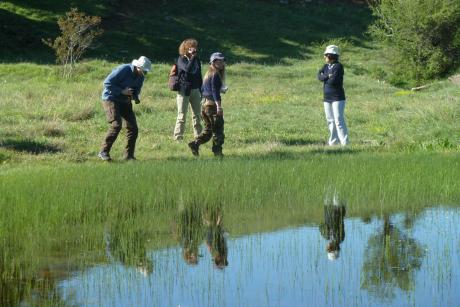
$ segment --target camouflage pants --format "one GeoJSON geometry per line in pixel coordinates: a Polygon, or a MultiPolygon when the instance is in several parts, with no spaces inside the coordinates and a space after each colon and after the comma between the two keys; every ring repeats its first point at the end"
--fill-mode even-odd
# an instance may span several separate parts
{"type": "Polygon", "coordinates": [[[222,146],[224,143],[225,136],[224,133],[224,121],[223,116],[217,116],[217,106],[214,104],[208,104],[204,103],[202,107],[202,118],[205,124],[205,127],[203,131],[196,139],[196,143],[200,145],[207,142],[212,138],[213,142],[212,151],[215,153],[222,153],[222,146]]]}
{"type": "Polygon", "coordinates": [[[111,101],[103,101],[103,106],[106,113],[107,120],[110,125],[104,140],[101,151],[109,152],[118,135],[122,128],[122,121],[125,121],[127,132],[127,143],[125,149],[125,158],[129,158],[134,157],[134,153],[136,141],[138,134],[138,128],[135,114],[134,114],[131,102],[125,103],[115,103],[111,101]]]}

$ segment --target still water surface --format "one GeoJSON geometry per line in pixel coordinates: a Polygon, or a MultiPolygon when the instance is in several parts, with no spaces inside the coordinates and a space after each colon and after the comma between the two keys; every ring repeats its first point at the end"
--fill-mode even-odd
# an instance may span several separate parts
{"type": "MultiPolygon", "coordinates": [[[[337,206],[324,206],[324,223],[234,237],[223,227],[204,227],[203,232],[196,236],[189,236],[188,241],[194,241],[195,247],[181,237],[177,246],[155,251],[147,251],[140,265],[123,265],[111,252],[110,238],[106,240],[108,264],[98,265],[72,274],[70,278],[58,282],[58,291],[63,301],[71,305],[94,306],[339,306],[460,306],[460,209],[441,206],[426,210],[414,216],[406,213],[378,218],[347,218],[345,210],[337,206]]],[[[216,224],[225,225],[225,216],[220,216],[216,224]]]]}

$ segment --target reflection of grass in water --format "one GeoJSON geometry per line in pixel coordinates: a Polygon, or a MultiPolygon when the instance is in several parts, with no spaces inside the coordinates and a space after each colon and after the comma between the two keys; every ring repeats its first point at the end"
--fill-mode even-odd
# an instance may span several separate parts
{"type": "MultiPolygon", "coordinates": [[[[210,204],[220,204],[225,212],[225,227],[233,236],[311,222],[318,223],[323,215],[324,194],[332,187],[348,202],[347,216],[368,216],[385,212],[390,213],[401,210],[417,211],[435,203],[460,203],[459,160],[455,155],[427,154],[403,155],[355,153],[316,155],[289,160],[278,157],[267,157],[249,160],[237,159],[216,160],[204,159],[197,161],[184,160],[140,163],[67,165],[58,167],[45,166],[16,169],[5,169],[0,179],[0,210],[5,213],[0,217],[0,232],[3,264],[13,260],[28,273],[22,275],[31,287],[37,271],[46,265],[45,255],[54,254],[75,264],[83,265],[107,261],[102,235],[108,224],[118,237],[125,263],[136,265],[145,253],[130,253],[129,248],[138,246],[140,251],[162,247],[178,243],[171,235],[171,223],[181,205],[193,204],[204,209],[210,204]]],[[[7,282],[14,272],[4,266],[1,283],[7,282]]]]}

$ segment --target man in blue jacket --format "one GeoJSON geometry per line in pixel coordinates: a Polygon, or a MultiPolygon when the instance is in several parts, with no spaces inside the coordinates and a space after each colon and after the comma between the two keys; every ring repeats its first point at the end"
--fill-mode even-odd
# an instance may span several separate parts
{"type": "Polygon", "coordinates": [[[97,156],[104,161],[111,161],[110,152],[111,148],[117,137],[122,127],[122,120],[126,121],[127,137],[127,143],[124,156],[125,160],[135,160],[134,154],[136,141],[138,134],[138,128],[136,118],[132,106],[132,100],[137,104],[140,103],[139,96],[144,80],[145,76],[151,69],[151,62],[147,57],[142,56],[138,59],[133,60],[131,64],[123,64],[117,67],[108,75],[104,81],[104,89],[102,94],[103,106],[106,113],[107,120],[110,125],[104,140],[101,150],[97,156]]]}

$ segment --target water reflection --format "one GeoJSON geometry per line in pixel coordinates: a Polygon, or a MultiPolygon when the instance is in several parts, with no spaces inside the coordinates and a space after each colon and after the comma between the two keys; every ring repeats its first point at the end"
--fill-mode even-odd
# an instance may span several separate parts
{"type": "Polygon", "coordinates": [[[213,260],[214,264],[217,268],[222,269],[228,265],[228,249],[226,239],[224,235],[224,230],[222,220],[222,214],[221,210],[218,206],[217,208],[212,208],[207,210],[204,215],[204,221],[206,228],[206,243],[209,251],[213,260]]]}
{"type": "Polygon", "coordinates": [[[182,249],[182,257],[185,262],[190,265],[197,265],[199,261],[199,247],[202,242],[205,241],[212,260],[216,268],[222,269],[228,265],[228,250],[223,223],[222,209],[219,205],[211,206],[206,206],[203,210],[200,206],[194,205],[182,207],[179,211],[175,233],[175,237],[182,249]]]}
{"type": "Polygon", "coordinates": [[[341,199],[336,191],[331,195],[326,195],[324,207],[324,222],[319,225],[320,232],[324,239],[329,241],[326,248],[327,252],[328,259],[332,261],[336,260],[340,254],[340,244],[344,241],[345,237],[345,233],[344,220],[346,212],[346,202],[342,197],[341,199]]]}
{"type": "Polygon", "coordinates": [[[143,276],[146,277],[153,272],[153,262],[147,257],[146,240],[147,236],[144,229],[139,229],[135,224],[133,220],[127,220],[121,217],[111,220],[109,224],[106,225],[104,233],[105,250],[107,258],[113,263],[119,263],[127,267],[132,267],[143,276]]]}
{"type": "Polygon", "coordinates": [[[378,216],[356,214],[356,207],[338,196],[326,199],[324,206],[311,207],[312,219],[300,226],[256,233],[238,232],[242,216],[217,206],[187,206],[178,211],[172,211],[163,227],[165,242],[157,242],[154,249],[147,239],[153,237],[144,224],[136,222],[135,218],[123,218],[127,214],[112,215],[109,221],[100,224],[97,245],[100,250],[83,260],[91,265],[79,265],[81,260],[68,257],[86,249],[79,245],[67,254],[62,252],[52,259],[52,251],[47,251],[48,261],[25,252],[19,240],[0,240],[0,306],[13,306],[69,305],[76,306],[370,306],[460,306],[460,294],[457,289],[460,282],[460,208],[434,207],[415,215],[411,212],[378,216]],[[325,251],[338,251],[339,261],[329,261],[325,251]],[[175,219],[172,238],[170,220],[175,219]],[[228,236],[226,229],[231,229],[232,237],[228,236]]]}
{"type": "MultiPolygon", "coordinates": [[[[369,238],[365,252],[361,278],[361,288],[366,290],[373,295],[382,300],[392,300],[395,296],[395,287],[407,293],[415,288],[415,273],[420,269],[425,252],[424,248],[416,239],[412,238],[409,232],[400,228],[392,223],[389,215],[384,215],[383,220],[382,228],[369,238]]],[[[401,224],[412,227],[413,221],[409,222],[406,214],[401,224]]]]}
{"type": "Polygon", "coordinates": [[[182,249],[182,256],[184,260],[187,264],[194,265],[198,264],[199,254],[199,246],[203,238],[202,215],[201,210],[197,207],[193,206],[189,206],[181,209],[178,216],[175,236],[182,249]]]}
{"type": "Polygon", "coordinates": [[[12,259],[8,257],[8,249],[14,246],[9,244],[8,247],[2,246],[0,249],[0,306],[15,306],[19,305],[26,306],[41,306],[46,305],[61,306],[65,305],[61,298],[61,294],[57,285],[59,281],[69,277],[68,269],[73,269],[66,263],[42,264],[41,268],[37,272],[27,262],[20,259],[12,259]]]}

